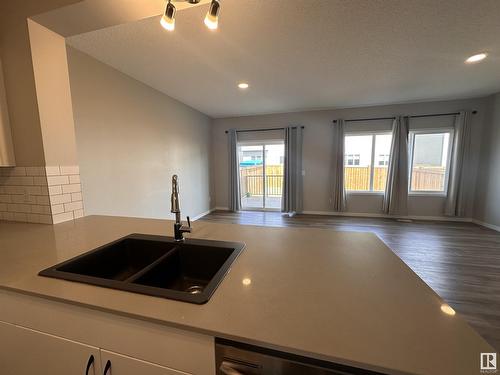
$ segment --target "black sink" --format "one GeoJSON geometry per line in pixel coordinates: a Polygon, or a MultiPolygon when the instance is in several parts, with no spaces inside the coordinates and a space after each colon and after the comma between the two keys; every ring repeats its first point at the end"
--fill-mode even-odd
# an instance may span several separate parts
{"type": "Polygon", "coordinates": [[[183,242],[176,242],[171,237],[137,234],[130,235],[42,271],[38,275],[85,283],[199,304],[207,302],[229,270],[231,265],[244,248],[244,244],[240,243],[193,239],[187,239],[183,242]]]}

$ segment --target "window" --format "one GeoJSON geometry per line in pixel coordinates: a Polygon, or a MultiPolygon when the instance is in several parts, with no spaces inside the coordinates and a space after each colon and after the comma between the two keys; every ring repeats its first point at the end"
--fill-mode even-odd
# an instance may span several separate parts
{"type": "Polygon", "coordinates": [[[360,165],[360,154],[349,154],[347,155],[346,156],[346,164],[350,166],[353,165],[360,165]]]}
{"type": "Polygon", "coordinates": [[[378,133],[376,134],[353,134],[345,136],[344,176],[344,181],[346,190],[351,191],[384,191],[385,189],[392,136],[390,133],[378,133]]]}
{"type": "Polygon", "coordinates": [[[390,155],[388,154],[379,154],[378,157],[378,164],[376,165],[383,166],[388,166],[389,162],[389,159],[390,155]]]}
{"type": "Polygon", "coordinates": [[[449,170],[450,150],[450,141],[452,133],[450,130],[442,131],[410,132],[410,192],[423,192],[446,193],[449,170]]]}

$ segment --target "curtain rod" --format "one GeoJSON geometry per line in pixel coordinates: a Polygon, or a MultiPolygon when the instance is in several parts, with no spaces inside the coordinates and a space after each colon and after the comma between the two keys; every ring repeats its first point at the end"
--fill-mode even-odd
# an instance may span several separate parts
{"type": "MultiPolygon", "coordinates": [[[[281,127],[279,128],[269,128],[257,129],[239,130],[236,131],[237,133],[242,132],[250,132],[265,131],[282,130],[286,129],[284,128],[286,127],[281,127]]],[[[302,129],[306,128],[304,126],[300,126],[301,130],[302,129]]],[[[228,130],[226,130],[225,132],[227,135],[228,131],[228,130]]],[[[296,128],[298,127],[294,127],[292,128],[296,128]]]]}
{"type": "MultiPolygon", "coordinates": [[[[407,116],[410,118],[420,118],[431,117],[450,116],[457,115],[460,113],[458,112],[455,112],[451,113],[447,113],[429,114],[419,115],[407,116]]],[[[346,122],[359,122],[366,121],[387,120],[393,120],[395,119],[394,115],[393,117],[386,117],[370,118],[366,118],[350,119],[344,121],[346,122]]],[[[472,113],[472,114],[476,114],[477,112],[475,109],[472,113]]],[[[333,120],[333,124],[337,122],[337,120],[333,120]]]]}

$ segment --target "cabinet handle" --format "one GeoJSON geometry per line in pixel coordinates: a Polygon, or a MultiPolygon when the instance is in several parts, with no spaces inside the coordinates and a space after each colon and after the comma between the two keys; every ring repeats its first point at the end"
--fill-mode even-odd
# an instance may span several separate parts
{"type": "Polygon", "coordinates": [[[89,371],[91,366],[93,366],[94,362],[94,357],[95,356],[91,355],[88,360],[86,367],[85,375],[89,375],[89,371]]]}
{"type": "Polygon", "coordinates": [[[111,362],[109,359],[106,363],[104,370],[103,375],[107,375],[109,370],[111,369],[111,362]]]}

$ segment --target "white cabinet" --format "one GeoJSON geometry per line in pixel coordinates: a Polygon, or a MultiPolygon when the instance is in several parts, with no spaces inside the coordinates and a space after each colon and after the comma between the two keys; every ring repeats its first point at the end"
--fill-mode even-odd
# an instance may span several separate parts
{"type": "Polygon", "coordinates": [[[2,66],[1,59],[0,61],[0,167],[15,166],[15,161],[12,140],[6,97],[2,66]]]}
{"type": "Polygon", "coordinates": [[[187,374],[187,373],[178,371],[154,364],[130,357],[103,350],[101,350],[101,364],[103,371],[107,369],[106,364],[108,364],[108,371],[103,375],[178,375],[187,374]]]}
{"type": "Polygon", "coordinates": [[[7,323],[0,322],[0,371],[2,375],[28,375],[39,374],[62,375],[75,374],[98,375],[185,375],[189,373],[179,371],[141,360],[48,334],[7,323]],[[109,362],[108,368],[105,366],[109,362]]]}
{"type": "Polygon", "coordinates": [[[10,324],[0,322],[0,371],[2,375],[22,375],[45,374],[55,375],[84,374],[90,357],[94,356],[94,362],[89,368],[88,375],[101,375],[99,349],[97,348],[25,328],[10,324]]]}
{"type": "Polygon", "coordinates": [[[48,374],[53,375],[85,374],[85,368],[90,355],[94,355],[96,363],[89,371],[89,375],[102,375],[107,361],[111,361],[111,370],[105,375],[176,375],[183,374],[206,375],[215,375],[215,346],[213,337],[156,323],[133,319],[116,314],[84,308],[80,306],[47,300],[42,298],[0,290],[0,375],[48,374]]]}

